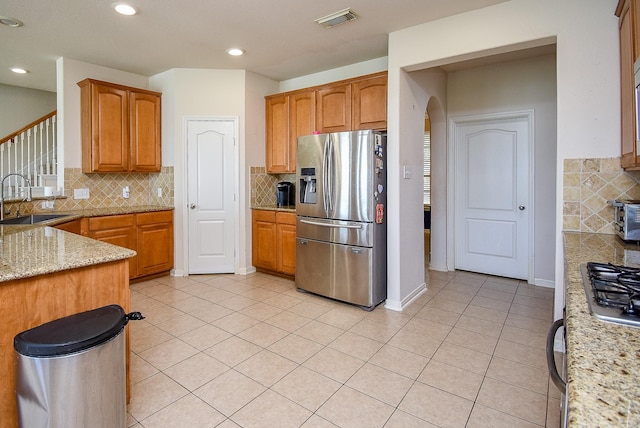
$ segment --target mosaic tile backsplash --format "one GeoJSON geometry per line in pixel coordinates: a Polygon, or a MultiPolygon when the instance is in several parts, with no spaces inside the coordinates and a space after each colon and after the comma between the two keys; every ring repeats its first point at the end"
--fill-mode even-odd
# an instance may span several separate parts
{"type": "MultiPolygon", "coordinates": [[[[161,173],[113,174],[83,174],[79,168],[65,168],[64,175],[65,198],[56,198],[54,211],[62,211],[112,207],[120,207],[148,205],[174,206],[174,166],[162,167],[161,173]],[[73,199],[73,189],[88,188],[90,195],[89,199],[73,199]],[[125,199],[122,195],[124,186],[130,186],[130,197],[125,199]],[[158,197],[158,188],[161,189],[162,196],[158,197]]],[[[21,209],[22,214],[35,212],[52,211],[48,209],[43,209],[40,200],[35,200],[31,203],[23,203],[21,209]]],[[[17,205],[17,203],[7,204],[7,206],[17,205]]]]}
{"type": "Polygon", "coordinates": [[[295,182],[295,174],[266,174],[266,167],[250,167],[251,193],[251,207],[270,206],[277,204],[276,187],[277,183],[284,181],[295,182]]]}
{"type": "Polygon", "coordinates": [[[563,230],[568,231],[614,234],[612,223],[614,218],[614,208],[606,202],[615,199],[640,199],[640,172],[635,171],[625,172],[620,166],[620,158],[596,158],[594,159],[565,159],[563,167],[563,230]]]}

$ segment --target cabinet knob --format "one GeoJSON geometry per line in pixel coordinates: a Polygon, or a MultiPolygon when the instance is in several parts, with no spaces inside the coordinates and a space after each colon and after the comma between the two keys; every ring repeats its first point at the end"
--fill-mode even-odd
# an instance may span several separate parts
{"type": "Polygon", "coordinates": [[[518,209],[522,211],[523,209],[524,211],[526,207],[524,206],[526,205],[519,205],[518,209]]]}
{"type": "Polygon", "coordinates": [[[194,209],[196,208],[196,204],[192,204],[194,203],[190,204],[190,209],[194,209]]]}

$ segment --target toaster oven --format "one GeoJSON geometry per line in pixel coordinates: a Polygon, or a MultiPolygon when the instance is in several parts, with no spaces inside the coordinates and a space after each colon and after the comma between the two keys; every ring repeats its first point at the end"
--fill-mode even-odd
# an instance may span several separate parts
{"type": "Polygon", "coordinates": [[[640,241],[640,200],[613,200],[611,203],[615,210],[615,214],[614,227],[616,234],[624,240],[635,241],[640,241]]]}

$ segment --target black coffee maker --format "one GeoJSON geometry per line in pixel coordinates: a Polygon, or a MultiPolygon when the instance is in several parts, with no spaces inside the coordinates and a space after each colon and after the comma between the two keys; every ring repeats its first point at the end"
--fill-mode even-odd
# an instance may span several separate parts
{"type": "Polygon", "coordinates": [[[276,187],[277,202],[277,206],[280,207],[291,206],[295,205],[295,188],[293,183],[289,182],[279,182],[276,187]]]}

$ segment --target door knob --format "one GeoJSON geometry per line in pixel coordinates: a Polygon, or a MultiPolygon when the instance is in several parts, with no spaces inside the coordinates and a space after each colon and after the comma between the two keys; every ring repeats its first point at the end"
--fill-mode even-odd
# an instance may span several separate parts
{"type": "Polygon", "coordinates": [[[190,204],[190,209],[195,209],[196,208],[196,204],[192,204],[194,203],[190,204]]]}
{"type": "Polygon", "coordinates": [[[525,205],[520,205],[519,204],[518,209],[522,211],[525,210],[526,206],[525,208],[525,205]]]}

